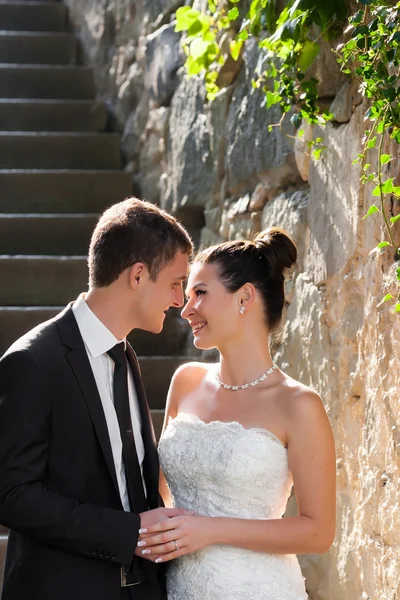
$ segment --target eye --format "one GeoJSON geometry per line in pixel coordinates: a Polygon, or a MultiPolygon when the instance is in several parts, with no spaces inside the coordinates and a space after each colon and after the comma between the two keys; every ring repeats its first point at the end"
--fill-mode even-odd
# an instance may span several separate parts
{"type": "Polygon", "coordinates": [[[200,297],[198,296],[202,295],[206,294],[206,291],[204,290],[199,290],[201,289],[197,290],[196,291],[195,293],[196,297],[200,297]]]}

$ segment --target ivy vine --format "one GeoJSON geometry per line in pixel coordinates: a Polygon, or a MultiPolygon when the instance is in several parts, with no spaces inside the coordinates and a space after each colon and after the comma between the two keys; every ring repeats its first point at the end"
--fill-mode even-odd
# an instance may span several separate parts
{"type": "MultiPolygon", "coordinates": [[[[334,116],[323,108],[318,99],[318,80],[310,74],[310,69],[320,50],[320,39],[333,40],[344,34],[346,41],[335,49],[336,56],[343,72],[359,82],[359,89],[367,104],[365,119],[368,127],[362,141],[362,151],[352,163],[362,164],[361,182],[374,184],[373,201],[364,219],[376,214],[382,216],[387,238],[383,240],[371,252],[392,252],[395,260],[400,260],[400,249],[395,240],[394,228],[400,223],[400,215],[388,209],[390,199],[395,205],[400,199],[400,186],[394,185],[394,178],[385,178],[385,172],[395,159],[391,154],[384,151],[388,139],[400,145],[399,67],[400,63],[400,3],[389,0],[358,0],[352,4],[347,0],[289,0],[280,11],[277,0],[252,0],[246,12],[243,0],[208,0],[208,11],[202,12],[189,6],[178,8],[176,15],[176,31],[184,32],[183,45],[187,57],[185,65],[189,76],[203,74],[208,98],[211,102],[218,92],[218,74],[228,58],[239,60],[246,40],[253,37],[266,52],[267,64],[265,71],[257,76],[251,85],[264,91],[266,108],[278,104],[282,112],[281,126],[286,115],[298,130],[304,120],[324,126],[334,116]]],[[[396,288],[393,294],[387,294],[381,301],[391,303],[395,312],[400,313],[400,266],[395,271],[396,288]]],[[[322,137],[309,142],[314,159],[318,159],[324,147],[322,137]]]]}

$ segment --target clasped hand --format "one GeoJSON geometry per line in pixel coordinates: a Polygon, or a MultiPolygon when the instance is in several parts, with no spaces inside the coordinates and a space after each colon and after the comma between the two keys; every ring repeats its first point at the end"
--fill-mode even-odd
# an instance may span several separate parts
{"type": "Polygon", "coordinates": [[[212,538],[213,531],[212,522],[213,518],[189,515],[179,515],[142,528],[139,533],[138,549],[143,557],[157,563],[170,561],[183,555],[197,551],[213,543],[212,538]]]}

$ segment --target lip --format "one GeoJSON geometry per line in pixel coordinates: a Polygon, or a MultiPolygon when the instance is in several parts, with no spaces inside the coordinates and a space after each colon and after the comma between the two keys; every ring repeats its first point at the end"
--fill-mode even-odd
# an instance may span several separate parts
{"type": "Polygon", "coordinates": [[[203,329],[207,324],[207,322],[205,321],[199,321],[201,322],[191,323],[190,325],[192,329],[192,331],[194,335],[203,329]]]}

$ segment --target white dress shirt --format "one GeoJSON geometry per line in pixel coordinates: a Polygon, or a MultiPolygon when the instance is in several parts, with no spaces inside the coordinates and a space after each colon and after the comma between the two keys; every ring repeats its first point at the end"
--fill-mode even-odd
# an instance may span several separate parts
{"type": "MultiPolygon", "coordinates": [[[[72,309],[82,336],[101,400],[109,434],[117,479],[122,504],[125,511],[130,511],[124,464],[122,458],[122,444],[119,426],[113,400],[113,390],[114,362],[106,352],[122,341],[126,344],[126,340],[118,340],[104,324],[99,320],[86,303],[83,294],[74,303],[72,309]]],[[[143,478],[143,463],[145,452],[141,431],[141,418],[132,374],[128,363],[128,387],[131,417],[137,455],[143,478]]],[[[146,491],[145,484],[143,480],[144,491],[146,491]]]]}

